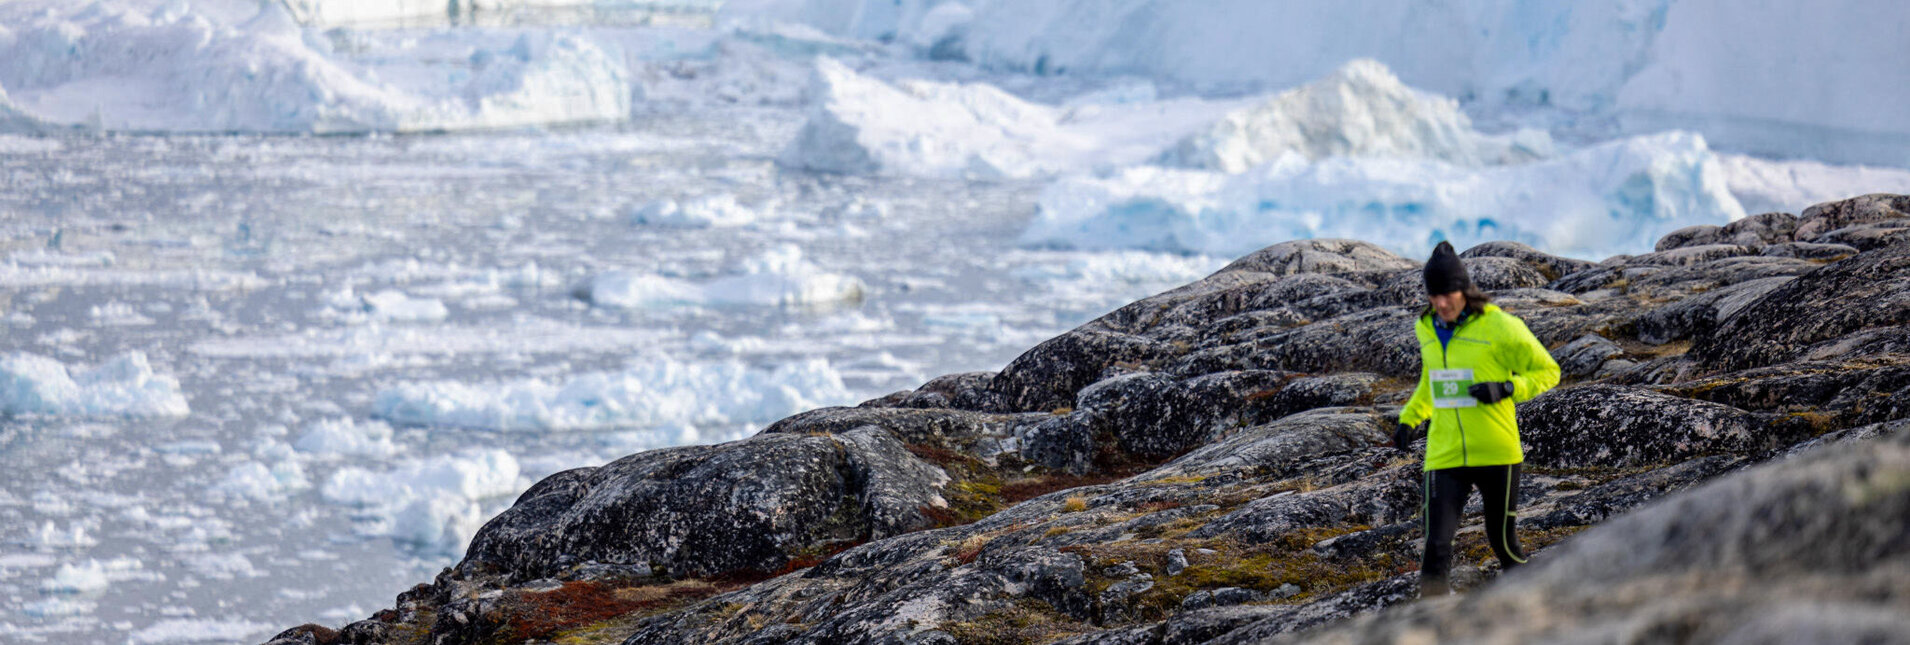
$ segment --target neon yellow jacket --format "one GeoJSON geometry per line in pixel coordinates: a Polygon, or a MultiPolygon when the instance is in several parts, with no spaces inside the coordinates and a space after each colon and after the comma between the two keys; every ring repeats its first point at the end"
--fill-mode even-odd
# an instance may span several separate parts
{"type": "Polygon", "coordinates": [[[1554,387],[1560,379],[1560,367],[1520,319],[1489,303],[1481,313],[1462,320],[1446,347],[1442,347],[1429,313],[1419,318],[1414,328],[1422,349],[1422,368],[1419,382],[1401,414],[1400,422],[1415,427],[1422,421],[1431,419],[1424,469],[1429,471],[1462,466],[1484,466],[1522,463],[1523,456],[1514,409],[1515,402],[1525,402],[1554,387]],[[1514,385],[1513,396],[1493,404],[1480,403],[1464,393],[1470,382],[1511,381],[1514,385]],[[1437,384],[1447,396],[1435,396],[1435,370],[1471,370],[1469,382],[1449,378],[1437,384]],[[1446,407],[1469,403],[1472,407],[1446,407]]]}

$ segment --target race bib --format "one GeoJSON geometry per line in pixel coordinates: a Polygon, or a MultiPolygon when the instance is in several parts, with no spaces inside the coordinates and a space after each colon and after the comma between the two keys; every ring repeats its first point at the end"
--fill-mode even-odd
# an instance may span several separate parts
{"type": "Polygon", "coordinates": [[[1443,369],[1430,371],[1430,382],[1433,394],[1433,407],[1437,409],[1474,407],[1478,405],[1478,401],[1469,395],[1468,390],[1473,383],[1473,369],[1443,369]]]}

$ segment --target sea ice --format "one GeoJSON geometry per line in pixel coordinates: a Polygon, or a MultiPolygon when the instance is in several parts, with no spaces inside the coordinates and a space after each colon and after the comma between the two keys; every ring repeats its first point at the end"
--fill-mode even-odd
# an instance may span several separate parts
{"type": "Polygon", "coordinates": [[[662,276],[647,272],[628,270],[614,270],[595,276],[587,286],[591,303],[603,306],[634,308],[679,305],[815,306],[860,300],[866,288],[859,278],[826,271],[804,258],[801,248],[792,244],[782,244],[743,261],[731,275],[697,281],[662,276]]]}
{"type": "Polygon", "coordinates": [[[378,457],[387,457],[397,453],[397,448],[392,442],[393,432],[390,426],[380,421],[368,421],[360,424],[349,417],[320,421],[311,425],[306,434],[293,445],[300,452],[320,454],[378,457]]]}
{"type": "Polygon", "coordinates": [[[439,300],[431,298],[414,298],[397,289],[387,289],[367,294],[360,294],[348,287],[327,297],[327,301],[334,315],[340,319],[352,323],[383,322],[434,322],[444,320],[448,315],[448,308],[439,300]]]}
{"type": "Polygon", "coordinates": [[[432,551],[455,553],[464,547],[485,518],[476,504],[480,500],[511,495],[524,489],[530,483],[521,476],[519,464],[507,451],[486,449],[409,461],[389,471],[377,472],[357,467],[341,467],[322,488],[321,494],[330,501],[364,508],[384,517],[389,537],[432,551]]]}
{"type": "Polygon", "coordinates": [[[697,228],[720,228],[746,225],[756,220],[757,216],[753,211],[738,204],[734,196],[729,194],[713,195],[679,200],[667,199],[645,203],[631,213],[630,219],[634,224],[668,227],[697,228]]]}
{"type": "Polygon", "coordinates": [[[336,51],[325,33],[301,27],[280,2],[259,2],[254,16],[243,21],[178,3],[150,11],[136,2],[67,3],[48,0],[25,0],[0,4],[0,24],[7,25],[0,56],[0,127],[59,129],[75,127],[121,131],[335,133],[339,132],[463,130],[627,119],[630,105],[629,79],[621,58],[583,37],[551,31],[526,31],[506,47],[432,41],[461,37],[448,31],[406,43],[413,48],[356,57],[336,51]]]}
{"type": "Polygon", "coordinates": [[[194,618],[167,618],[133,632],[128,638],[129,645],[154,645],[166,643],[236,642],[261,640],[273,629],[273,625],[236,619],[194,618]]]}
{"type": "Polygon", "coordinates": [[[12,414],[37,414],[61,416],[114,417],[167,417],[184,416],[190,412],[177,380],[170,376],[154,373],[143,352],[132,352],[121,355],[90,369],[72,370],[59,361],[30,353],[16,352],[0,358],[0,412],[12,414]]]}
{"type": "Polygon", "coordinates": [[[214,486],[214,490],[225,493],[255,500],[270,500],[282,498],[289,493],[308,488],[311,486],[302,466],[297,461],[285,460],[268,465],[257,461],[248,461],[234,467],[223,480],[214,486]]]}
{"type": "Polygon", "coordinates": [[[752,368],[739,361],[682,362],[666,358],[640,360],[626,371],[583,374],[558,383],[537,379],[482,385],[452,382],[402,384],[379,392],[374,405],[378,416],[396,423],[512,430],[577,430],[696,423],[767,422],[807,409],[849,403],[850,396],[839,374],[822,358],[786,362],[773,369],[752,368]]]}

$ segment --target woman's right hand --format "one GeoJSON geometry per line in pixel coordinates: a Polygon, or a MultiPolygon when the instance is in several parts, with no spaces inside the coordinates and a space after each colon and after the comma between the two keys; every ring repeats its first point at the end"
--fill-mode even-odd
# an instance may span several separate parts
{"type": "Polygon", "coordinates": [[[1410,452],[1409,445],[1413,439],[1413,432],[1414,428],[1403,423],[1396,423],[1396,427],[1393,434],[1393,447],[1401,451],[1410,452]]]}

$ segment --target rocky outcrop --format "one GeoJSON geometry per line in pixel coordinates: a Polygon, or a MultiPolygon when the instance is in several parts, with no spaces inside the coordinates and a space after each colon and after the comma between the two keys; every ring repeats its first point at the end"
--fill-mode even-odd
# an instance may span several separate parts
{"type": "Polygon", "coordinates": [[[863,542],[928,527],[920,508],[945,504],[938,491],[947,478],[939,468],[915,458],[892,435],[871,425],[833,435],[765,434],[743,442],[643,452],[597,468],[567,471],[545,479],[481,529],[459,568],[468,571],[507,571],[512,579],[527,580],[557,575],[567,568],[588,563],[645,565],[677,577],[704,576],[740,571],[777,571],[800,550],[826,544],[863,542]]]}
{"type": "Polygon", "coordinates": [[[1877,249],[1812,271],[1782,285],[1756,300],[1756,305],[1718,324],[1718,329],[1695,344],[1690,355],[1702,366],[1717,371],[1734,371],[1799,359],[1827,358],[1896,352],[1910,347],[1910,248],[1908,244],[1877,249]]]}
{"type": "Polygon", "coordinates": [[[1597,526],[1554,549],[1525,570],[1483,590],[1458,598],[1429,601],[1305,634],[1286,634],[1259,643],[1396,643],[1418,638],[1457,642],[1557,642],[1590,638],[1620,642],[1813,643],[1899,643],[1910,630],[1910,544],[1902,518],[1910,516],[1910,434],[1832,447],[1736,473],[1597,526]]]}
{"type": "Polygon", "coordinates": [[[1195,643],[1609,640],[1751,642],[1884,642],[1905,632],[1910,465],[1910,198],[1875,195],[1672,233],[1650,252],[1593,263],[1548,255],[1511,241],[1482,244],[1462,254],[1478,283],[1551,349],[1566,375],[1562,386],[1517,407],[1528,459],[1520,491],[1521,534],[1534,564],[1501,580],[1473,516],[1458,537],[1457,598],[1416,602],[1422,445],[1390,447],[1392,426],[1417,377],[1419,353],[1410,328],[1422,309],[1418,264],[1361,241],[1309,240],[1270,246],[1191,284],[1138,301],[1034,347],[999,371],[948,375],[856,406],[798,413],[741,442],[653,451],[547,477],[481,530],[464,563],[400,596],[396,607],[332,633],[313,626],[287,631],[278,642],[540,642],[772,644],[1195,643]]]}

